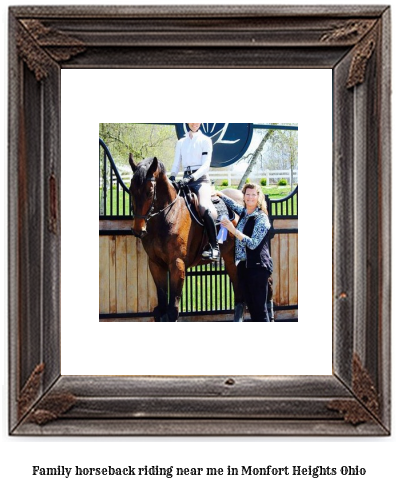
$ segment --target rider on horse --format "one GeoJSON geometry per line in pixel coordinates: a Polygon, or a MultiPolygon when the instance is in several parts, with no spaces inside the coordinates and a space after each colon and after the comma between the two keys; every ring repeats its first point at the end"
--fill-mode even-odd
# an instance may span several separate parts
{"type": "Polygon", "coordinates": [[[212,140],[201,132],[200,128],[202,123],[188,123],[190,130],[184,137],[177,142],[174,161],[171,172],[170,180],[174,182],[182,162],[184,173],[183,179],[179,184],[183,186],[188,186],[198,197],[200,215],[203,221],[208,236],[210,248],[204,250],[202,254],[203,259],[215,261],[219,260],[220,255],[214,218],[216,219],[217,212],[211,200],[211,187],[208,173],[210,168],[213,148],[212,140]]]}

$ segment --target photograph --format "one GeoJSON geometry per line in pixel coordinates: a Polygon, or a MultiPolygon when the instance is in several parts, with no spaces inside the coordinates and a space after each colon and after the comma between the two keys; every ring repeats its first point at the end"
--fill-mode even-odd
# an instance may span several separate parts
{"type": "Polygon", "coordinates": [[[100,123],[99,154],[99,215],[100,221],[99,284],[100,320],[118,321],[197,322],[242,322],[247,319],[253,322],[298,321],[298,125],[275,123],[100,123]]]}

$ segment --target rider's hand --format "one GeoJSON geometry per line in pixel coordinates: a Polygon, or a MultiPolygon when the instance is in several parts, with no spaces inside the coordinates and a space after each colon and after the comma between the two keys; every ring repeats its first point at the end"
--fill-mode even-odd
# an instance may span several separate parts
{"type": "Polygon", "coordinates": [[[176,179],[175,176],[170,176],[169,179],[171,182],[175,182],[176,179]]]}
{"type": "Polygon", "coordinates": [[[188,184],[194,180],[194,178],[191,174],[191,176],[185,178],[180,181],[179,184],[182,187],[187,186],[188,184]]]}

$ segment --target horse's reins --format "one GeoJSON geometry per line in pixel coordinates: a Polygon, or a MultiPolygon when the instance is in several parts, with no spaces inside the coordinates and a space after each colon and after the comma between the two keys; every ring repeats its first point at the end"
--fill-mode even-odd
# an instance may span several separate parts
{"type": "MultiPolygon", "coordinates": [[[[156,213],[152,213],[155,207],[156,199],[156,184],[154,187],[154,193],[151,205],[148,211],[145,215],[133,214],[134,218],[144,219],[147,224],[150,219],[158,215],[174,205],[180,195],[181,190],[182,191],[181,187],[178,191],[175,199],[169,204],[161,210],[157,211],[156,213]]],[[[183,198],[185,202],[190,214],[200,227],[204,227],[204,224],[200,221],[197,218],[193,212],[187,200],[187,194],[183,190],[183,198]]],[[[145,179],[148,182],[156,182],[156,179],[154,177],[145,179]]]]}
{"type": "MultiPolygon", "coordinates": [[[[158,211],[154,213],[152,213],[155,207],[156,199],[156,185],[154,185],[154,193],[150,208],[149,208],[148,212],[144,215],[138,215],[133,213],[134,218],[144,219],[146,223],[147,224],[150,219],[158,215],[174,205],[178,198],[180,193],[180,189],[177,194],[175,199],[163,209],[158,211]]],[[[147,178],[146,181],[154,182],[157,180],[153,177],[151,178],[147,178]]]]}
{"type": "Polygon", "coordinates": [[[191,207],[187,200],[187,195],[185,191],[183,194],[183,197],[185,201],[187,208],[188,209],[190,214],[195,221],[202,227],[204,227],[204,224],[199,221],[193,212],[191,207]]]}

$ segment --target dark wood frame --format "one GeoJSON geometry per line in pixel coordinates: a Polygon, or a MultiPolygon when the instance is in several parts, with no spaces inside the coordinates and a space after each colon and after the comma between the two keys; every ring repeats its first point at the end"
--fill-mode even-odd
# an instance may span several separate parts
{"type": "MultiPolygon", "coordinates": [[[[9,13],[9,350],[9,432],[15,435],[386,435],[390,433],[390,213],[390,8],[386,6],[297,6],[41,7],[11,7],[9,13]],[[125,68],[312,68],[332,68],[334,77],[333,196],[333,364],[331,376],[253,377],[234,375],[203,377],[113,377],[61,376],[60,371],[60,174],[60,69],[125,68]]],[[[325,324],[330,325],[330,312],[326,312],[325,324]]]]}

